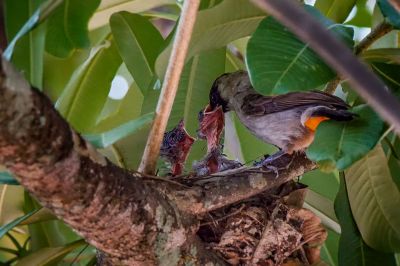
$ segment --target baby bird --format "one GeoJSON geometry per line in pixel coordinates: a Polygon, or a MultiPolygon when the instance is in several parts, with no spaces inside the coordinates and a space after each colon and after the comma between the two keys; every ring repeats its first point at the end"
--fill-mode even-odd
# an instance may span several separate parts
{"type": "Polygon", "coordinates": [[[183,120],[181,120],[176,127],[169,131],[165,133],[160,151],[160,156],[171,164],[171,174],[174,176],[182,174],[184,168],[184,164],[189,154],[191,147],[194,143],[195,139],[189,135],[185,129],[183,120]]]}

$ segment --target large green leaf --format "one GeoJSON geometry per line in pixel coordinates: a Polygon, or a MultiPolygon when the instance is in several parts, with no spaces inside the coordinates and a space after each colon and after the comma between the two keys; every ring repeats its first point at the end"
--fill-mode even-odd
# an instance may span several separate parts
{"type": "Polygon", "coordinates": [[[339,187],[339,182],[338,177],[336,172],[329,172],[331,173],[324,172],[318,169],[304,174],[301,178],[301,182],[309,187],[309,189],[323,196],[332,201],[334,200],[338,191],[339,187]]]}
{"type": "Polygon", "coordinates": [[[383,148],[384,148],[386,156],[388,160],[388,164],[391,174],[392,178],[394,182],[397,186],[400,191],[400,138],[395,133],[391,133],[385,137],[381,143],[383,148]]]}
{"type": "Polygon", "coordinates": [[[153,119],[153,113],[149,113],[139,118],[119,126],[109,131],[97,134],[91,134],[83,135],[85,139],[91,143],[97,148],[104,148],[108,146],[113,144],[119,140],[124,138],[132,134],[145,126],[150,124],[153,119]]]}
{"type": "Polygon", "coordinates": [[[390,64],[400,64],[400,49],[398,48],[382,48],[380,49],[371,49],[366,51],[361,54],[361,57],[368,62],[378,62],[390,64]]]}
{"type": "Polygon", "coordinates": [[[23,205],[24,203],[24,189],[20,186],[0,185],[0,226],[10,222],[15,219],[19,217],[24,215],[23,205]]]}
{"type": "MultiPolygon", "coordinates": [[[[112,146],[109,150],[112,150],[108,153],[114,154],[116,158],[116,161],[118,161],[125,167],[131,169],[136,169],[139,165],[144,149],[148,136],[150,129],[150,125],[147,125],[137,131],[133,134],[119,141],[112,146]]],[[[141,112],[141,115],[143,115],[150,112],[154,112],[157,104],[160,92],[159,86],[155,86],[157,87],[147,90],[144,96],[141,112]]]]}
{"type": "MultiPolygon", "coordinates": [[[[264,94],[271,94],[284,93],[290,91],[294,91],[314,89],[332,79],[335,74],[309,46],[301,41],[292,33],[273,18],[269,17],[262,21],[250,39],[247,48],[247,64],[252,83],[256,90],[264,94]]],[[[305,6],[307,11],[322,23],[326,28],[331,30],[334,34],[342,39],[349,46],[353,45],[352,37],[353,33],[352,29],[339,24],[334,24],[323,16],[314,8],[310,6],[305,6]]]]}
{"type": "MultiPolygon", "coordinates": [[[[364,203],[357,212],[364,212],[369,219],[375,214],[364,208],[370,203],[371,198],[362,191],[354,191],[353,192],[346,173],[346,180],[342,175],[341,179],[339,192],[335,201],[335,211],[341,225],[342,231],[339,244],[339,265],[345,266],[350,265],[355,266],[396,265],[394,254],[380,252],[371,248],[363,241],[352,214],[352,209],[354,214],[354,208],[350,208],[351,195],[355,192],[359,195],[358,198],[362,200],[364,203]],[[348,190],[345,188],[347,183],[348,190]]],[[[377,232],[381,232],[378,224],[377,227],[373,229],[377,232]]],[[[376,163],[382,163],[382,161],[376,163]]]]}
{"type": "Polygon", "coordinates": [[[129,13],[124,11],[122,12],[116,13],[111,17],[110,22],[111,29],[119,52],[136,83],[142,91],[147,90],[154,79],[154,67],[155,61],[163,45],[164,41],[162,37],[158,31],[149,20],[139,15],[129,13]]]}
{"type": "Polygon", "coordinates": [[[96,126],[95,132],[97,133],[101,132],[108,131],[123,124],[138,118],[142,115],[141,109],[142,111],[143,96],[136,84],[133,82],[124,98],[120,99],[116,99],[108,98],[106,103],[102,111],[101,119],[96,126]]]}
{"type": "Polygon", "coordinates": [[[355,5],[357,1],[358,0],[317,0],[314,6],[321,11],[321,13],[325,15],[328,18],[338,23],[342,23],[344,22],[355,5]]]}
{"type": "Polygon", "coordinates": [[[116,73],[122,62],[114,42],[112,36],[108,36],[103,45],[94,48],[91,55],[84,64],[79,67],[74,73],[69,83],[56,103],[56,107],[67,120],[71,123],[74,128],[80,132],[89,132],[97,122],[100,113],[107,99],[111,83],[116,73]]]}
{"type": "Polygon", "coordinates": [[[79,0],[64,0],[62,5],[58,7],[53,16],[51,16],[48,22],[46,41],[46,51],[55,56],[60,57],[66,57],[70,55],[74,49],[89,47],[90,43],[88,35],[88,23],[89,19],[100,4],[100,0],[87,0],[83,1],[79,0]]]}
{"type": "MultiPolygon", "coordinates": [[[[265,13],[254,6],[253,4],[246,0],[226,0],[212,8],[203,10],[199,12],[195,23],[186,61],[187,62],[195,55],[203,51],[211,50],[216,48],[220,48],[235,40],[252,34],[261,20],[265,17],[265,13]]],[[[158,56],[156,63],[156,72],[160,78],[164,76],[170,53],[172,49],[172,41],[163,52],[158,56]]]]}
{"type": "MultiPolygon", "coordinates": [[[[384,16],[389,22],[391,24],[395,27],[395,28],[400,29],[400,15],[397,9],[392,6],[390,2],[392,2],[391,1],[385,0],[378,0],[377,3],[381,11],[384,16]]],[[[398,5],[398,2],[393,1],[395,3],[398,5]]]]}
{"type": "Polygon", "coordinates": [[[316,132],[314,141],[307,150],[307,156],[312,160],[317,162],[322,169],[329,170],[335,167],[340,170],[347,168],[353,163],[361,158],[374,147],[380,137],[383,125],[383,123],[376,113],[366,105],[361,105],[350,110],[360,117],[355,117],[352,121],[346,122],[329,121],[321,123],[316,132]]]}
{"type": "Polygon", "coordinates": [[[89,29],[93,29],[98,28],[107,24],[112,14],[122,11],[126,11],[134,13],[139,13],[144,11],[153,9],[165,5],[171,5],[176,3],[176,0],[103,0],[100,5],[98,9],[94,15],[91,19],[89,23],[89,29]]]}
{"type": "Polygon", "coordinates": [[[382,80],[395,94],[399,95],[400,93],[400,77],[399,73],[400,69],[400,65],[382,63],[376,62],[371,62],[370,65],[374,71],[382,80]]]}
{"type": "MultiPolygon", "coordinates": [[[[30,251],[35,251],[47,247],[55,247],[66,244],[65,243],[64,235],[59,231],[58,225],[58,221],[51,221],[36,223],[32,223],[28,224],[28,228],[30,239],[30,251]]],[[[24,207],[25,213],[29,213],[35,210],[42,209],[42,206],[34,199],[30,196],[28,192],[25,192],[25,198],[24,207]]]]}
{"type": "Polygon", "coordinates": [[[74,242],[64,246],[48,248],[43,248],[31,253],[24,257],[20,260],[14,265],[23,266],[27,266],[36,265],[45,266],[56,265],[60,261],[69,253],[75,249],[86,244],[85,240],[78,240],[74,242]]]}
{"type": "Polygon", "coordinates": [[[24,0],[4,0],[5,8],[5,19],[7,38],[10,41],[15,38],[16,43],[14,48],[12,43],[7,53],[12,56],[12,61],[16,67],[22,71],[26,79],[34,86],[41,89],[42,87],[43,61],[45,38],[45,24],[40,25],[34,30],[30,29],[39,22],[40,11],[39,7],[45,0],[32,0],[28,1],[24,0]]]}
{"type": "Polygon", "coordinates": [[[400,205],[400,192],[393,181],[382,146],[379,145],[369,153],[361,160],[357,162],[347,170],[345,172],[345,176],[349,200],[352,212],[356,223],[365,242],[370,246],[378,250],[386,252],[400,252],[400,218],[398,208],[400,205]]]}
{"type": "Polygon", "coordinates": [[[353,25],[359,27],[371,27],[372,17],[372,11],[370,7],[370,1],[366,0],[357,0],[354,17],[352,17],[350,21],[346,22],[346,24],[351,25],[353,25]]]}

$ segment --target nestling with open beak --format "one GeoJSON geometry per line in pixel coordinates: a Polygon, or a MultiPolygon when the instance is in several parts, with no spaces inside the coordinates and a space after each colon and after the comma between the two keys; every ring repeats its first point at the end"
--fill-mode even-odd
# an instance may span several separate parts
{"type": "Polygon", "coordinates": [[[253,89],[249,79],[248,73],[244,71],[239,71],[233,73],[225,74],[216,79],[211,88],[209,97],[211,109],[215,109],[221,106],[224,112],[235,111],[240,121],[257,137],[268,143],[272,144],[278,147],[280,151],[264,160],[263,164],[267,164],[284,154],[291,154],[296,151],[303,151],[313,142],[315,130],[321,122],[330,119],[340,121],[347,121],[352,120],[355,115],[348,110],[349,106],[340,98],[320,91],[295,92],[274,96],[265,96],[258,93],[253,89]]]}
{"type": "Polygon", "coordinates": [[[171,130],[165,133],[160,151],[160,156],[171,164],[171,174],[174,176],[182,174],[184,168],[184,164],[189,154],[191,147],[194,143],[195,139],[189,135],[185,129],[183,120],[181,120],[177,126],[171,130]]]}
{"type": "Polygon", "coordinates": [[[199,122],[199,126],[198,135],[199,138],[207,140],[207,153],[205,157],[200,161],[194,162],[193,167],[194,170],[197,174],[199,176],[210,174],[230,169],[236,168],[242,166],[242,164],[235,160],[229,160],[222,152],[222,146],[220,143],[220,141],[224,126],[224,115],[223,111],[221,107],[214,108],[214,110],[208,105],[204,110],[200,111],[198,118],[199,122]]]}

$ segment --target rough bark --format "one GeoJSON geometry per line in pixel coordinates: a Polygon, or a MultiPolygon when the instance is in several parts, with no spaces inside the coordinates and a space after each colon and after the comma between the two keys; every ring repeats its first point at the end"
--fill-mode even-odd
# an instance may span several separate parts
{"type": "Polygon", "coordinates": [[[108,259],[116,264],[139,264],[148,265],[164,260],[164,256],[179,252],[186,240],[187,235],[194,235],[190,231],[196,228],[180,215],[175,205],[141,179],[112,164],[75,133],[53,108],[51,102],[39,92],[29,86],[10,64],[3,60],[0,85],[0,163],[4,165],[15,175],[19,182],[45,206],[50,209],[90,243],[108,255],[108,259]]]}
{"type": "Polygon", "coordinates": [[[147,178],[136,173],[129,172],[112,164],[77,134],[57,112],[48,98],[28,84],[18,72],[3,58],[0,70],[0,164],[6,166],[26,189],[57,216],[68,224],[91,244],[102,252],[99,258],[103,265],[176,265],[190,263],[201,265],[208,263],[215,265],[226,264],[219,257],[205,249],[196,235],[199,225],[199,218],[208,212],[248,198],[261,192],[268,191],[314,168],[314,164],[300,154],[289,160],[284,158],[276,163],[277,169],[243,168],[205,177],[195,177],[179,180],[182,184],[147,178]]]}

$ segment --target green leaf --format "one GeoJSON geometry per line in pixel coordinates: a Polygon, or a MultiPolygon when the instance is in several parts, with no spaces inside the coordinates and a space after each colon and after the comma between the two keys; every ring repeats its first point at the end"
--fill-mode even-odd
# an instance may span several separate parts
{"type": "Polygon", "coordinates": [[[122,63],[122,59],[119,55],[113,39],[110,34],[106,39],[104,44],[98,47],[93,48],[91,55],[74,73],[70,81],[57,102],[56,107],[60,112],[71,124],[74,128],[80,132],[89,132],[95,125],[108,96],[109,91],[111,84],[116,72],[122,63]]]}
{"type": "MultiPolygon", "coordinates": [[[[186,62],[190,60],[193,56],[200,53],[200,52],[223,47],[229,43],[235,40],[252,34],[261,20],[265,17],[265,13],[254,6],[253,4],[246,0],[226,0],[212,8],[199,11],[192,35],[187,57],[186,62]]],[[[163,52],[158,56],[156,63],[156,72],[160,78],[164,76],[169,57],[172,49],[172,41],[163,52]]]]}
{"type": "Polygon", "coordinates": [[[329,170],[335,167],[340,170],[347,168],[353,163],[361,158],[374,147],[380,137],[383,125],[383,123],[377,114],[370,108],[366,105],[361,105],[350,110],[359,116],[348,122],[327,121],[322,123],[317,129],[313,143],[309,147],[306,153],[309,159],[317,162],[322,169],[329,170]]]}
{"type": "Polygon", "coordinates": [[[36,212],[32,215],[26,219],[20,222],[20,225],[27,225],[41,222],[53,220],[56,220],[57,218],[50,210],[44,207],[42,207],[36,212]]]}
{"type": "Polygon", "coordinates": [[[88,23],[89,19],[100,4],[100,0],[87,0],[83,1],[79,0],[64,0],[62,5],[58,7],[53,16],[51,16],[48,22],[46,41],[46,51],[55,56],[60,57],[68,57],[74,49],[89,47],[90,43],[88,35],[88,23]]]}
{"type": "MultiPolygon", "coordinates": [[[[250,39],[247,48],[247,55],[246,60],[251,80],[253,85],[257,91],[263,94],[274,94],[294,91],[314,89],[333,78],[335,74],[309,46],[301,41],[292,33],[273,18],[269,17],[262,21],[250,39]]],[[[334,34],[342,39],[349,46],[353,46],[353,30],[342,25],[333,23],[324,17],[314,8],[310,6],[305,6],[306,10],[322,23],[322,25],[331,30],[334,34]]]]}
{"type": "Polygon", "coordinates": [[[372,11],[368,0],[357,0],[355,11],[355,15],[354,16],[350,21],[346,22],[347,25],[353,25],[359,27],[371,27],[372,17],[372,11]]]}
{"type": "Polygon", "coordinates": [[[376,62],[372,62],[374,63],[370,63],[370,65],[375,73],[379,76],[382,80],[395,94],[399,95],[400,93],[400,77],[399,73],[400,69],[400,65],[389,64],[376,62]]]}
{"type": "Polygon", "coordinates": [[[385,137],[381,143],[385,151],[386,156],[388,159],[388,164],[391,174],[392,178],[394,182],[397,186],[400,192],[400,138],[395,133],[391,133],[385,137]]]}
{"type": "Polygon", "coordinates": [[[112,14],[122,11],[127,11],[133,13],[138,13],[142,12],[166,5],[172,5],[176,4],[176,0],[110,0],[106,1],[102,1],[98,9],[94,15],[91,19],[89,23],[89,29],[95,29],[103,26],[107,24],[112,14]]]}
{"type": "Polygon", "coordinates": [[[149,113],[139,118],[124,124],[104,133],[96,134],[91,134],[83,135],[84,138],[91,143],[97,148],[104,148],[115,143],[115,142],[132,134],[138,130],[151,123],[153,119],[154,113],[149,113]]]}
{"type": "Polygon", "coordinates": [[[50,53],[45,53],[44,60],[44,86],[43,91],[54,103],[59,98],[69,81],[74,72],[79,66],[85,62],[89,55],[90,50],[80,50],[72,53],[71,57],[65,58],[61,58],[55,57],[49,54],[50,53]]]}
{"type": "Polygon", "coordinates": [[[1,238],[8,232],[16,226],[20,224],[20,223],[28,218],[37,212],[39,210],[34,210],[22,216],[17,218],[9,223],[1,227],[0,228],[0,238],[1,238]]]}
{"type": "Polygon", "coordinates": [[[141,116],[142,105],[143,101],[143,96],[140,91],[136,84],[133,82],[124,98],[119,100],[108,98],[106,103],[102,111],[101,119],[96,126],[95,133],[103,132],[108,131],[123,124],[138,118],[141,116]]]}
{"type": "Polygon", "coordinates": [[[43,60],[45,37],[45,24],[39,26],[33,30],[31,29],[39,22],[41,10],[39,7],[45,0],[33,0],[29,1],[23,0],[5,0],[5,19],[7,38],[8,40],[12,40],[5,54],[8,58],[12,55],[11,59],[15,66],[24,73],[25,78],[34,86],[40,89],[42,88],[43,60]]]}
{"type": "Polygon", "coordinates": [[[27,255],[17,262],[16,266],[22,266],[39,265],[43,266],[50,265],[55,265],[59,262],[69,253],[75,249],[86,244],[86,242],[82,239],[81,239],[64,246],[59,247],[47,248],[43,248],[36,251],[27,255]]]}
{"type": "Polygon", "coordinates": [[[400,203],[400,193],[391,176],[386,157],[381,145],[378,145],[376,148],[366,155],[363,159],[356,163],[345,172],[345,176],[350,204],[353,215],[358,227],[365,242],[370,246],[378,250],[386,252],[396,252],[400,251],[400,219],[397,208],[400,203]]]}
{"type": "Polygon", "coordinates": [[[316,8],[324,15],[328,18],[338,23],[343,23],[346,19],[355,5],[357,1],[358,0],[317,0],[314,6],[316,8]]]}
{"type": "MultiPolygon", "coordinates": [[[[341,175],[341,179],[339,192],[335,201],[335,211],[341,225],[342,231],[339,244],[339,265],[366,266],[385,265],[396,265],[396,262],[394,258],[394,254],[380,252],[369,247],[363,240],[352,215],[352,209],[354,214],[354,208],[350,208],[351,194],[356,191],[352,191],[350,183],[346,173],[346,179],[341,175]],[[348,191],[346,188],[347,185],[348,191]]],[[[369,220],[374,214],[365,209],[366,205],[369,205],[371,199],[361,190],[356,192],[364,203],[357,212],[364,212],[369,220]]],[[[379,227],[377,227],[373,230],[380,231],[379,227]]],[[[380,162],[374,162],[379,164],[380,162]]]]}
{"type": "Polygon", "coordinates": [[[339,187],[339,182],[338,177],[336,172],[329,172],[331,173],[324,172],[318,169],[304,174],[301,178],[301,182],[309,187],[309,189],[323,196],[332,201],[334,200],[338,191],[339,187]]]}
{"type": "Polygon", "coordinates": [[[328,218],[334,222],[338,222],[335,214],[334,209],[333,201],[311,190],[309,190],[306,195],[306,199],[305,199],[307,204],[315,209],[316,209],[321,212],[328,218]]]}
{"type": "Polygon", "coordinates": [[[154,78],[154,67],[155,61],[163,45],[164,41],[162,37],[158,31],[149,20],[139,15],[129,13],[125,11],[113,14],[110,20],[110,25],[118,49],[120,54],[132,76],[142,92],[143,91],[147,90],[154,78]]]}
{"type": "Polygon", "coordinates": [[[327,229],[328,233],[328,236],[324,244],[322,245],[321,250],[321,259],[327,263],[329,264],[327,265],[334,266],[339,265],[338,262],[338,253],[339,239],[340,235],[335,232],[331,230],[327,229]]]}
{"type": "Polygon", "coordinates": [[[13,185],[17,185],[20,183],[8,172],[0,172],[0,184],[13,185]]]}
{"type": "Polygon", "coordinates": [[[372,49],[365,51],[361,54],[361,57],[368,62],[377,62],[391,64],[400,64],[400,49],[398,48],[381,48],[379,49],[372,49]]]}
{"type": "MultiPolygon", "coordinates": [[[[394,26],[395,28],[400,29],[400,15],[398,11],[394,8],[388,0],[378,0],[377,3],[384,17],[388,20],[390,24],[394,26]]],[[[398,5],[398,3],[394,2],[395,3],[398,5]]]]}
{"type": "Polygon", "coordinates": [[[24,215],[23,205],[24,201],[24,189],[20,186],[0,185],[0,226],[10,222],[15,219],[23,215],[24,215]]]}
{"type": "MultiPolygon", "coordinates": [[[[110,148],[111,149],[110,153],[114,154],[114,157],[116,157],[116,161],[120,162],[120,164],[129,169],[137,169],[141,160],[145,145],[146,144],[151,125],[147,125],[133,134],[119,141],[110,148]]],[[[144,96],[141,112],[141,115],[143,115],[150,112],[154,112],[157,104],[160,92],[159,85],[154,88],[147,90],[144,96]]]]}

